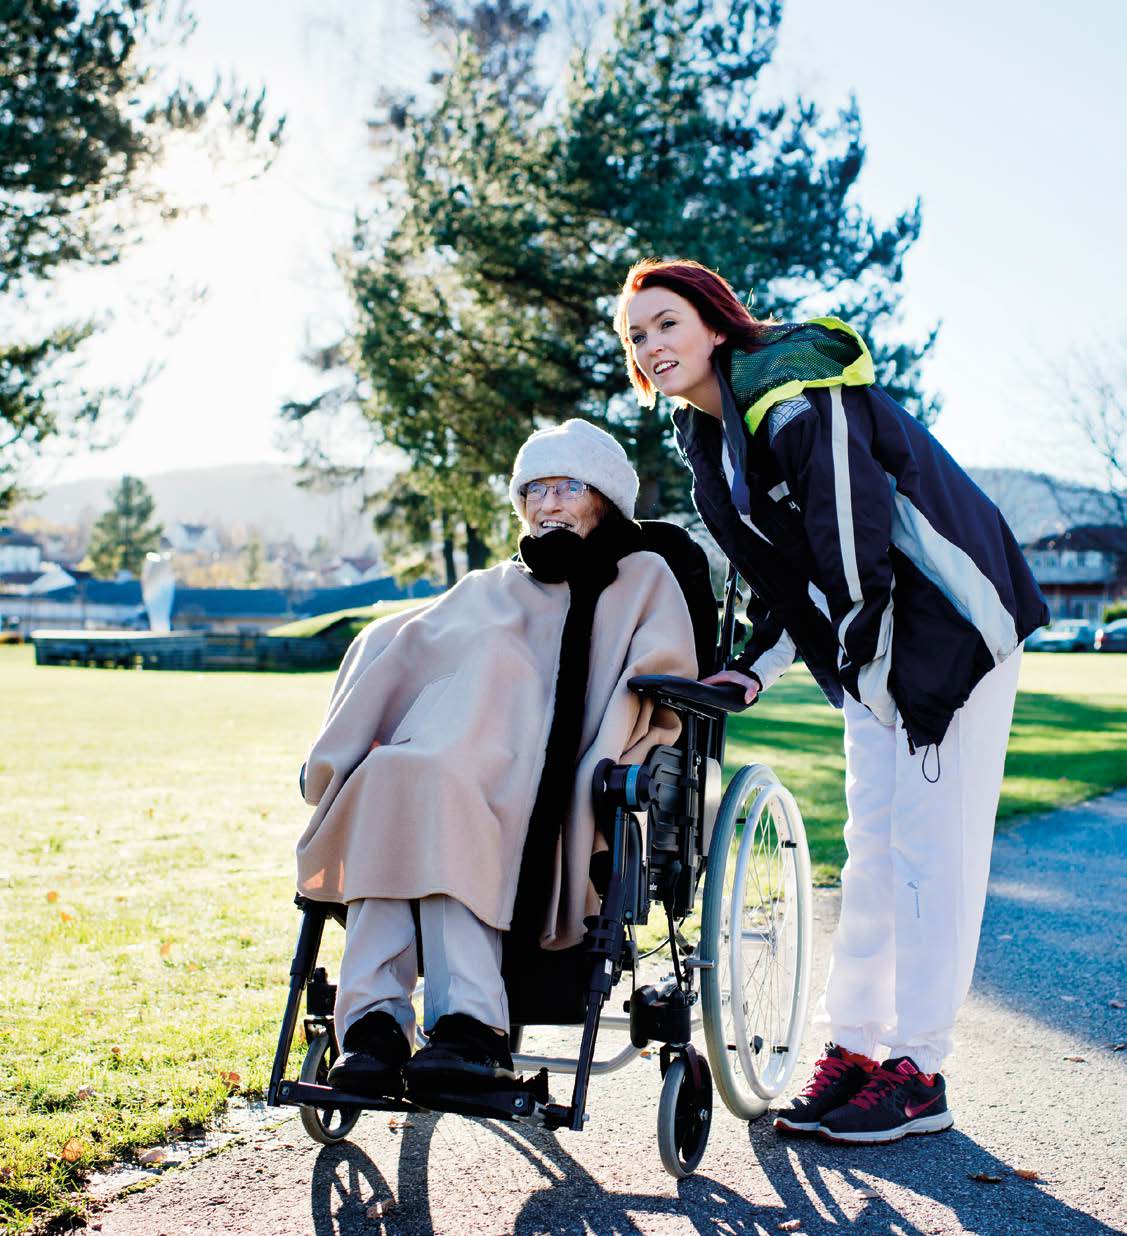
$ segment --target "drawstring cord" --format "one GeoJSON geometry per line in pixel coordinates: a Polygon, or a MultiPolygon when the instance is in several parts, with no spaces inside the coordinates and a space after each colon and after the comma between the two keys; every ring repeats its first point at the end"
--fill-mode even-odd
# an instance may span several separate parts
{"type": "MultiPolygon", "coordinates": [[[[939,744],[929,743],[923,749],[923,754],[921,762],[921,772],[925,780],[930,784],[937,784],[941,776],[941,765],[939,744]],[[935,778],[928,776],[927,765],[928,758],[933,749],[935,753],[935,778]]],[[[909,755],[915,756],[917,749],[906,729],[906,725],[901,724],[905,731],[909,755]]]]}
{"type": "Polygon", "coordinates": [[[938,744],[929,744],[924,749],[923,758],[921,762],[921,771],[924,778],[929,784],[936,784],[940,780],[941,772],[940,753],[938,744]],[[935,753],[935,774],[934,778],[928,776],[927,767],[928,756],[933,749],[935,753]]]}

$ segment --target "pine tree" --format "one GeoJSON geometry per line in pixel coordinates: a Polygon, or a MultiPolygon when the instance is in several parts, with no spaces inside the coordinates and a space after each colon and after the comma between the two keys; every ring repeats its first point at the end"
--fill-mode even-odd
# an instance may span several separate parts
{"type": "Polygon", "coordinates": [[[579,415],[604,425],[623,440],[641,475],[640,516],[688,510],[688,472],[672,453],[666,408],[639,410],[629,391],[620,345],[610,328],[614,297],[630,264],[642,256],[693,257],[720,271],[763,312],[785,317],[836,311],[870,338],[881,382],[926,421],[937,407],[918,394],[920,362],[932,339],[917,344],[894,338],[904,256],[920,232],[919,203],[882,228],[857,205],[854,189],[865,154],[857,108],[827,118],[805,100],[762,100],[757,80],[772,58],[782,12],[777,0],[626,0],[610,37],[595,57],[574,60],[563,96],[517,99],[487,72],[481,49],[465,38],[433,108],[400,114],[402,157],[395,170],[398,208],[393,227],[358,231],[349,272],[359,326],[348,351],[366,395],[363,406],[377,439],[405,450],[414,476],[437,508],[469,524],[489,526],[505,511],[504,479],[526,434],[541,424],[579,415]]]}
{"type": "Polygon", "coordinates": [[[113,578],[123,569],[139,578],[146,554],[158,550],[163,526],[153,520],[155,504],[151,494],[141,479],[126,474],[111,497],[111,507],[97,520],[92,529],[89,555],[95,574],[103,578],[113,578]]]}
{"type": "MultiPolygon", "coordinates": [[[[264,96],[237,87],[200,93],[183,82],[170,88],[157,71],[164,48],[190,34],[193,25],[185,8],[150,0],[103,0],[93,5],[69,0],[18,0],[3,5],[0,35],[0,303],[6,322],[28,319],[18,301],[62,271],[116,262],[151,226],[193,204],[166,200],[151,178],[170,137],[189,134],[212,144],[238,136],[243,154],[254,152],[245,171],[253,175],[268,165],[281,137],[281,123],[268,124],[264,96]]],[[[110,407],[128,406],[128,389],[85,390],[63,375],[75,353],[96,329],[92,322],[62,324],[45,336],[0,336],[0,512],[17,500],[22,472],[50,441],[83,437],[110,407]]]]}

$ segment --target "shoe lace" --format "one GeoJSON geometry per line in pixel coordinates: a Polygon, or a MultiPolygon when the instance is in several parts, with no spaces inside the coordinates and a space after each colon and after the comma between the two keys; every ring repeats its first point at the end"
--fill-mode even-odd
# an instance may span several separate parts
{"type": "Polygon", "coordinates": [[[806,1088],[801,1093],[803,1098],[816,1098],[828,1087],[839,1079],[846,1070],[850,1067],[847,1061],[837,1057],[826,1056],[819,1059],[816,1063],[814,1073],[806,1088]]]}
{"type": "Polygon", "coordinates": [[[876,1106],[904,1080],[899,1074],[878,1067],[870,1076],[870,1079],[860,1091],[849,1100],[849,1104],[868,1110],[876,1106]]]}

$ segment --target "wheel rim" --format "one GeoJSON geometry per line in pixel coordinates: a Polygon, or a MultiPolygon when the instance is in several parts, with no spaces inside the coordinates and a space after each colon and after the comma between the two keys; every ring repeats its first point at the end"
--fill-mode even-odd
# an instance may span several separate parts
{"type": "Polygon", "coordinates": [[[806,1016],[811,936],[808,856],[801,818],[794,800],[768,768],[753,765],[738,772],[725,796],[713,835],[706,885],[702,941],[714,966],[703,973],[702,990],[707,1044],[718,1087],[728,1108],[744,1119],[760,1114],[768,1101],[783,1089],[793,1070],[806,1016]]]}

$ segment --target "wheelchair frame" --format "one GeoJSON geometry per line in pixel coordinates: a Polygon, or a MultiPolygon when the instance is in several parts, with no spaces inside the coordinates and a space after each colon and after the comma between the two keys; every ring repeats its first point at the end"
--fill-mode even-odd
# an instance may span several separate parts
{"type": "MultiPolygon", "coordinates": [[[[710,856],[710,841],[720,799],[727,713],[744,709],[742,688],[663,676],[632,678],[629,688],[677,712],[683,726],[676,746],[655,746],[644,765],[619,765],[605,759],[596,770],[593,786],[596,823],[609,845],[610,869],[599,913],[586,919],[587,1006],[578,1055],[574,1058],[514,1054],[514,1066],[535,1074],[484,1092],[427,1095],[427,1109],[505,1120],[533,1118],[550,1128],[583,1129],[590,1078],[623,1068],[651,1042],[659,1042],[663,1089],[659,1117],[659,1147],[664,1165],[675,1176],[689,1175],[704,1154],[712,1108],[712,1080],[708,1060],[692,1046],[692,1035],[704,1024],[710,1052],[739,1049],[746,1073],[749,1045],[729,1044],[719,1017],[721,994],[715,980],[711,989],[714,1026],[697,1012],[696,978],[718,968],[719,957],[703,957],[680,933],[677,922],[692,911],[710,856]],[[635,972],[639,956],[633,933],[658,905],[665,913],[673,973],[659,983],[634,988],[621,1016],[603,1016],[604,1005],[624,971],[635,972]],[[599,1028],[629,1032],[630,1044],[608,1060],[594,1060],[599,1028]],[[552,1103],[548,1088],[549,1071],[575,1075],[569,1104],[552,1103]],[[636,813],[648,815],[645,837],[636,813]]],[[[309,1135],[326,1144],[344,1140],[363,1110],[419,1111],[423,1108],[406,1098],[371,1098],[342,1093],[323,1083],[329,1065],[339,1052],[333,1016],[335,988],[316,963],[325,923],[330,917],[345,926],[346,906],[316,901],[298,895],[296,903],[303,913],[267,1099],[270,1106],[297,1105],[309,1135]],[[298,1081],[283,1077],[298,1022],[302,992],[306,995],[305,1037],[310,1049],[298,1081]]],[[[805,1021],[809,960],[809,867],[801,821],[793,801],[770,772],[757,766],[738,775],[756,791],[784,797],[784,811],[794,810],[783,845],[796,851],[799,941],[787,1046],[771,1045],[771,1053],[792,1053],[783,1063],[788,1077],[805,1021]]],[[[737,572],[729,570],[718,651],[721,666],[732,653],[739,596],[737,572]]],[[[766,1108],[766,1093],[754,1082],[755,1095],[733,1093],[731,1077],[718,1079],[725,1102],[737,1115],[754,1116],[766,1108]]],[[[725,838],[750,815],[742,804],[733,804],[725,838]]],[[[513,1048],[518,1048],[522,1027],[514,1027],[513,1048]]]]}

